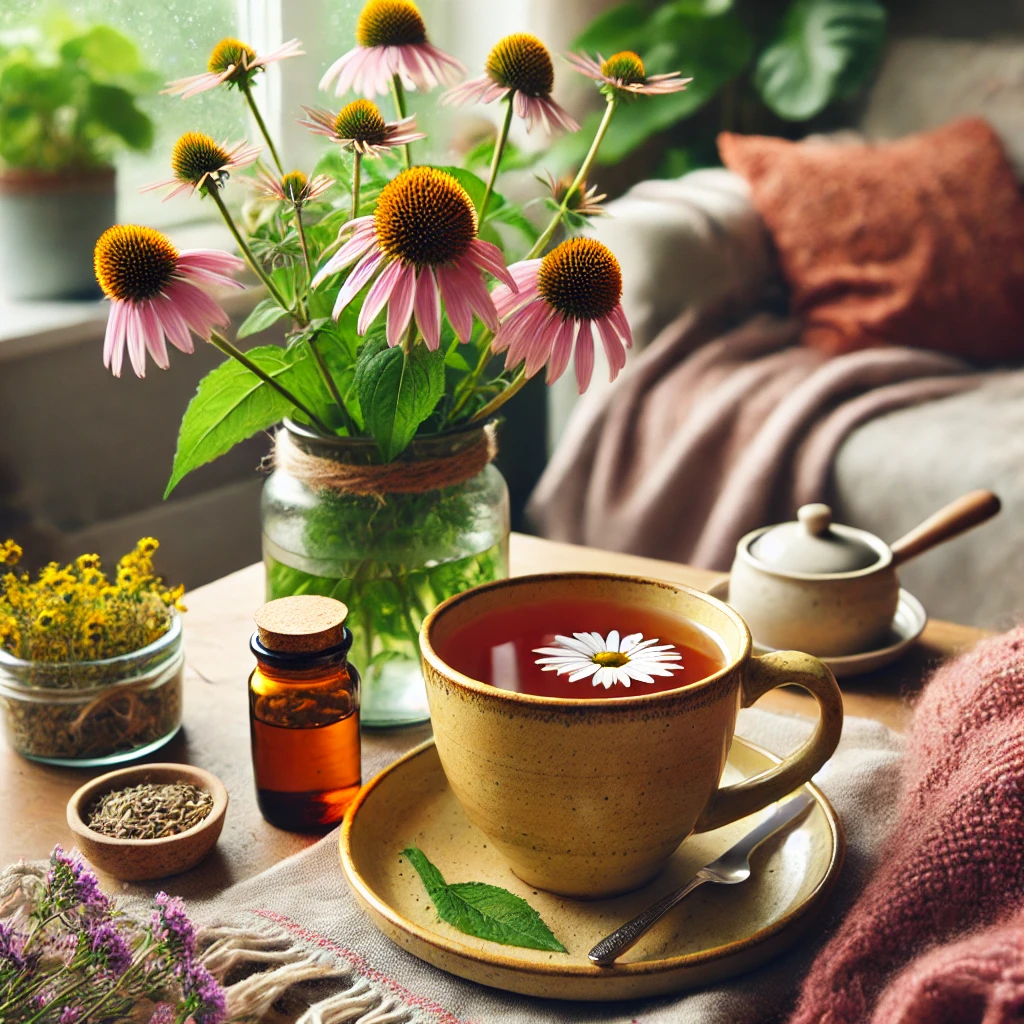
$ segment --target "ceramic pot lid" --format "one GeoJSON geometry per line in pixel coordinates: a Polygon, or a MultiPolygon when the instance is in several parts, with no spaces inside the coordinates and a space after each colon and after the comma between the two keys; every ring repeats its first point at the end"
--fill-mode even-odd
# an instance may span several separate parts
{"type": "Polygon", "coordinates": [[[832,510],[828,505],[816,503],[802,506],[798,511],[798,521],[778,525],[766,531],[751,544],[750,553],[767,567],[780,571],[810,574],[828,574],[852,572],[868,568],[880,561],[879,551],[868,543],[855,535],[835,529],[832,525],[832,510]]]}

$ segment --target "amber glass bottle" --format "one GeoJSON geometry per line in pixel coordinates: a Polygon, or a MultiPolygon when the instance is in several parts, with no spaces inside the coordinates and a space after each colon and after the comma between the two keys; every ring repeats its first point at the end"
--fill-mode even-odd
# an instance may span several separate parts
{"type": "Polygon", "coordinates": [[[249,679],[250,730],[257,799],[262,814],[272,825],[291,830],[315,830],[339,821],[360,786],[359,673],[346,659],[353,637],[344,624],[347,606],[330,598],[302,595],[272,600],[256,612],[257,630],[249,643],[258,663],[249,679]]]}

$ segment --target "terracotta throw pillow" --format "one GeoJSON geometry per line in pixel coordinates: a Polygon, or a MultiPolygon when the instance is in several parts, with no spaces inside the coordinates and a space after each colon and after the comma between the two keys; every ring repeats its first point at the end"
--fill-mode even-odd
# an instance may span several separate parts
{"type": "Polygon", "coordinates": [[[777,138],[720,134],[719,147],[724,164],[750,181],[753,202],[773,236],[791,292],[793,309],[804,318],[804,343],[833,355],[879,344],[918,346],[957,355],[976,362],[1004,362],[1024,358],[1024,200],[997,135],[984,120],[966,119],[899,141],[860,145],[793,143],[777,138]]]}

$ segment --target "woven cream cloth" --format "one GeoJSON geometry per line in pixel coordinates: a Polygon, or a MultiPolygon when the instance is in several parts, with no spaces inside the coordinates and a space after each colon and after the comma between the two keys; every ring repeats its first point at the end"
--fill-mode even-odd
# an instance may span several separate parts
{"type": "MultiPolygon", "coordinates": [[[[841,878],[816,932],[798,948],[758,970],[702,991],[629,1003],[571,1003],[518,996],[464,981],[425,964],[396,946],[377,931],[349,891],[338,862],[337,830],[309,849],[210,899],[193,893],[188,900],[194,917],[207,924],[208,960],[216,973],[227,973],[230,1009],[254,1018],[299,1019],[305,1024],[507,1024],[574,1024],[591,1021],[606,1024],[752,1024],[771,1021],[788,1008],[816,950],[862,886],[891,822],[902,739],[880,724],[862,719],[847,719],[839,750],[815,779],[836,808],[847,832],[848,851],[841,878]],[[258,968],[242,981],[235,979],[258,968]]],[[[794,749],[809,733],[809,721],[752,709],[741,713],[738,734],[779,755],[794,749]]],[[[369,763],[363,765],[367,778],[386,765],[369,763]]]]}

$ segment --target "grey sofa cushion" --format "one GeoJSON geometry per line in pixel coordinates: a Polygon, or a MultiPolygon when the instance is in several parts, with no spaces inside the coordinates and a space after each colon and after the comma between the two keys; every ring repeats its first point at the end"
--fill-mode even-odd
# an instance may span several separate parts
{"type": "Polygon", "coordinates": [[[837,519],[869,530],[892,542],[951,499],[975,488],[991,488],[1002,497],[1004,508],[997,518],[958,539],[921,556],[900,572],[904,586],[920,598],[932,616],[993,628],[1008,628],[1024,611],[1024,371],[993,374],[991,381],[970,392],[892,413],[869,422],[852,432],[840,449],[834,468],[832,501],[837,519]]]}

